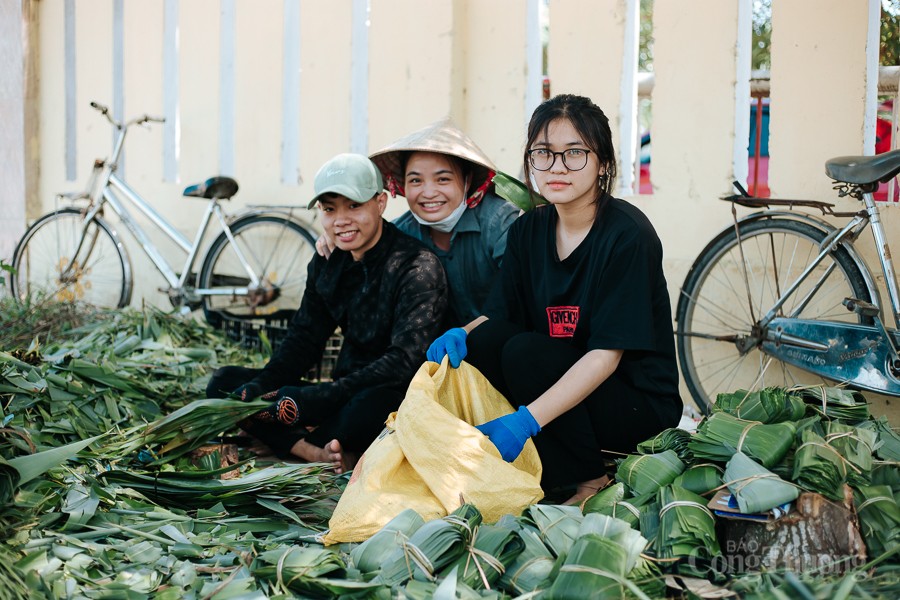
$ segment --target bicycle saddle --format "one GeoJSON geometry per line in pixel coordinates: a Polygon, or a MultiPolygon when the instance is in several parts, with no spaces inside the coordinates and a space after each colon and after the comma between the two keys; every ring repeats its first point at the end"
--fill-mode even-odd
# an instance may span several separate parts
{"type": "Polygon", "coordinates": [[[238,190],[238,183],[232,178],[224,176],[216,176],[208,179],[201,184],[197,184],[189,186],[184,190],[183,195],[187,197],[194,197],[210,199],[228,199],[234,196],[238,190]]]}
{"type": "Polygon", "coordinates": [[[831,178],[840,182],[862,185],[871,184],[878,182],[887,182],[900,171],[900,150],[895,150],[874,156],[851,156],[837,157],[826,161],[825,168],[826,174],[831,178]]]}

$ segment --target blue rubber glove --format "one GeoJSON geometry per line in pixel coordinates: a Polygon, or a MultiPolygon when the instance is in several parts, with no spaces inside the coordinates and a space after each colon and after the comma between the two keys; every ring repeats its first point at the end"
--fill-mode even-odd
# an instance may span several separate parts
{"type": "Polygon", "coordinates": [[[527,440],[542,430],[528,409],[524,406],[520,406],[517,412],[498,418],[475,427],[488,437],[497,448],[505,461],[511,462],[519,456],[527,440]]]}
{"type": "Polygon", "coordinates": [[[466,342],[467,333],[463,328],[459,327],[449,330],[433,341],[426,353],[427,360],[439,363],[442,361],[444,356],[448,356],[450,364],[453,368],[458,368],[467,353],[466,342]]]}

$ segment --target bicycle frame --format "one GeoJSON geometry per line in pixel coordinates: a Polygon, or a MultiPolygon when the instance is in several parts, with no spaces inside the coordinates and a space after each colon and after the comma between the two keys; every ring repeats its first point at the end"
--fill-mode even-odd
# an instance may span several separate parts
{"type": "MultiPolygon", "coordinates": [[[[198,255],[202,241],[214,216],[231,243],[239,260],[247,273],[253,287],[259,286],[260,282],[235,242],[218,200],[210,200],[201,220],[194,242],[192,243],[157,212],[126,183],[112,173],[108,176],[108,184],[102,188],[102,197],[109,205],[140,244],[148,256],[173,289],[183,289],[198,255]],[[155,224],[163,233],[188,254],[186,258],[180,278],[174,271],[145,232],[133,218],[114,192],[119,193],[155,224]]],[[[235,288],[195,289],[194,293],[200,296],[225,295],[244,295],[248,293],[249,287],[235,288]]]]}
{"type": "Polygon", "coordinates": [[[197,296],[218,296],[247,295],[251,289],[259,286],[260,282],[236,243],[217,199],[210,200],[202,218],[193,243],[179,231],[115,173],[123,146],[126,132],[131,123],[117,127],[119,134],[115,142],[112,157],[107,161],[96,161],[90,194],[91,205],[85,216],[81,235],[73,257],[62,276],[68,277],[84,244],[89,223],[102,211],[104,205],[108,204],[129,231],[137,240],[151,261],[168,283],[170,290],[183,290],[199,253],[202,241],[214,216],[231,243],[237,257],[249,277],[251,286],[238,288],[199,288],[192,291],[197,296]],[[132,204],[180,248],[187,254],[181,275],[177,275],[144,230],[133,217],[117,194],[132,204]]]}
{"type": "MultiPolygon", "coordinates": [[[[900,326],[900,294],[892,259],[878,208],[870,192],[862,195],[866,212],[854,216],[843,228],[833,231],[822,247],[819,253],[789,287],[781,294],[772,307],[757,323],[762,327],[767,327],[776,316],[778,311],[796,290],[827,256],[843,243],[849,245],[856,240],[867,225],[871,225],[874,240],[884,276],[895,328],[900,326]]],[[[833,263],[801,301],[789,317],[796,318],[810,300],[819,290],[822,283],[837,265],[833,263]]],[[[872,281],[872,289],[877,292],[872,281]]]]}

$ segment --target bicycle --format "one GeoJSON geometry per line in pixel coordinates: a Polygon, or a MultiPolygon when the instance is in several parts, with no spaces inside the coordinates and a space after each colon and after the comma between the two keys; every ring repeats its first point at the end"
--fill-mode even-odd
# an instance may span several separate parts
{"type": "Polygon", "coordinates": [[[739,194],[722,199],[731,202],[734,224],[720,232],[700,253],[685,278],[676,308],[676,343],[681,371],[688,389],[701,411],[708,412],[717,393],[771,386],[818,385],[828,381],[891,396],[900,396],[900,333],[896,330],[900,317],[900,294],[879,210],[872,196],[879,182],[887,182],[900,172],[900,150],[870,157],[838,157],[826,162],[826,174],[833,180],[839,197],[849,196],[863,202],[864,208],[856,212],[834,212],[834,204],[811,200],[755,199],[736,183],[739,194]],[[852,244],[870,224],[890,301],[894,328],[887,328],[882,317],[881,297],[872,272],[852,244]],[[835,228],[821,217],[850,218],[842,228],[835,228]],[[763,210],[738,218],[735,204],[763,210]],[[797,207],[820,210],[823,216],[792,211],[797,207]]]}
{"type": "Polygon", "coordinates": [[[19,300],[36,295],[69,302],[78,301],[102,307],[121,308],[130,304],[133,286],[133,270],[123,239],[103,215],[107,206],[132,235],[168,284],[159,290],[167,294],[174,307],[187,311],[202,307],[206,320],[216,327],[225,319],[287,319],[299,306],[306,284],[307,264],[315,252],[315,238],[290,207],[258,205],[230,216],[221,206],[238,192],[238,183],[230,177],[217,176],[183,190],[186,197],[207,199],[208,203],[193,241],[184,236],[116,173],[128,129],[132,126],[164,122],[163,118],[144,115],[123,123],[112,118],[107,107],[92,101],[91,106],[102,114],[116,130],[110,159],[96,159],[85,191],[58,195],[57,200],[74,204],[47,213],[29,226],[15,248],[12,261],[11,292],[19,300]],[[126,207],[126,201],[136,208],[187,255],[180,273],[170,265],[126,207]],[[203,252],[199,273],[194,271],[202,243],[214,218],[222,229],[203,252]],[[85,206],[73,206],[84,200],[85,206]]]}

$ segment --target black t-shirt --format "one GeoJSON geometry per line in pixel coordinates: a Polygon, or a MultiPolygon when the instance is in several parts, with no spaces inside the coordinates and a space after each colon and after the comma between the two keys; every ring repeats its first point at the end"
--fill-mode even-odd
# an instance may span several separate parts
{"type": "Polygon", "coordinates": [[[564,260],[559,259],[556,248],[557,211],[551,206],[534,209],[521,217],[511,226],[499,285],[495,286],[485,312],[488,317],[508,320],[529,330],[565,340],[584,352],[596,349],[624,350],[616,373],[625,383],[650,399],[659,407],[666,406],[665,414],[681,408],[670,304],[662,264],[662,245],[652,225],[640,210],[620,199],[608,198],[605,207],[580,245],[564,260]]]}

